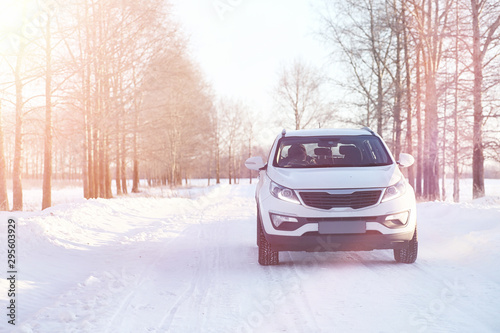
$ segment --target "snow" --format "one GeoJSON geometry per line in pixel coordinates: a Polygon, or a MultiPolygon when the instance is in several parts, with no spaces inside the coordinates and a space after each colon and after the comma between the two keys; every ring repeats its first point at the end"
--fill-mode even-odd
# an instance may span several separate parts
{"type": "MultiPolygon", "coordinates": [[[[500,181],[487,180],[487,197],[475,201],[465,197],[463,202],[426,202],[418,204],[419,256],[415,264],[397,264],[390,251],[319,253],[281,252],[279,266],[263,267],[257,263],[255,220],[254,184],[203,186],[199,184],[177,190],[162,188],[146,190],[143,194],[123,196],[108,200],[81,200],[74,196],[75,188],[62,188],[53,197],[60,202],[48,210],[0,214],[0,255],[6,275],[7,240],[7,219],[13,216],[17,221],[17,315],[15,328],[7,323],[8,280],[0,280],[1,332],[334,332],[500,332],[500,318],[497,313],[500,306],[500,181]]],[[[465,196],[469,184],[466,180],[461,189],[465,196]]],[[[26,199],[38,197],[34,193],[26,199]]]]}

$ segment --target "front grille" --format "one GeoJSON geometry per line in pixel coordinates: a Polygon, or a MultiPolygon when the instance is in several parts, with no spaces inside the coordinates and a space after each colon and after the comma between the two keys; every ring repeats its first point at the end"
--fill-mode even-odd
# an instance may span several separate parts
{"type": "Polygon", "coordinates": [[[370,206],[376,204],[380,197],[382,190],[368,190],[366,191],[357,191],[345,194],[339,194],[317,191],[299,192],[299,194],[305,204],[308,206],[321,209],[342,208],[349,207],[354,209],[358,209],[370,206]]]}

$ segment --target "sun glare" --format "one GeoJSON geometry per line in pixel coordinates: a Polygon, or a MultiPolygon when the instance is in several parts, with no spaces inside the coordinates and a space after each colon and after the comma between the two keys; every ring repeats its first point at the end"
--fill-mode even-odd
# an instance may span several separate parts
{"type": "Polygon", "coordinates": [[[0,34],[20,32],[18,31],[22,28],[23,20],[23,8],[25,1],[13,0],[0,0],[0,34]]]}
{"type": "Polygon", "coordinates": [[[47,16],[51,10],[51,6],[55,0],[0,0],[0,53],[5,54],[15,54],[19,48],[22,39],[32,40],[39,36],[47,16]]]}

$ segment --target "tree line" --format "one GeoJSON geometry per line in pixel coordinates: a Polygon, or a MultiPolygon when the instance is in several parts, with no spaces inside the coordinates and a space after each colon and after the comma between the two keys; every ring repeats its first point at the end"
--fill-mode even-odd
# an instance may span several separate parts
{"type": "Polygon", "coordinates": [[[459,180],[464,171],[472,170],[473,186],[473,198],[485,196],[485,160],[500,162],[499,110],[500,76],[500,2],[487,0],[325,0],[317,11],[321,19],[320,38],[331,51],[330,77],[322,70],[300,58],[280,71],[274,94],[278,105],[288,116],[289,124],[296,129],[328,126],[332,123],[355,126],[370,126],[389,143],[396,158],[403,151],[415,155],[417,164],[408,169],[409,181],[420,198],[426,200],[443,199],[447,197],[445,182],[449,174],[453,175],[453,199],[458,202],[460,193],[459,180]],[[337,97],[332,100],[324,97],[329,92],[337,97]]]}
{"type": "Polygon", "coordinates": [[[169,3],[162,0],[74,0],[63,2],[53,0],[19,1],[17,10],[22,14],[21,24],[14,26],[2,26],[0,40],[2,55],[0,66],[0,210],[23,210],[23,177],[43,178],[42,208],[51,207],[52,178],[81,179],[84,198],[106,198],[139,190],[140,179],[146,179],[151,184],[180,185],[183,179],[213,175],[219,183],[223,171],[236,181],[242,154],[248,150],[246,138],[241,138],[241,126],[251,126],[241,118],[244,107],[226,97],[217,99],[190,55],[186,38],[174,17],[169,3]],[[8,203],[8,179],[12,179],[12,206],[8,203]]]}
{"type": "Polygon", "coordinates": [[[453,199],[458,202],[460,174],[467,168],[472,168],[473,188],[473,198],[485,196],[484,174],[485,158],[500,161],[499,139],[500,53],[500,5],[499,1],[481,0],[340,0],[335,1],[325,1],[321,13],[323,25],[320,34],[325,44],[330,45],[336,64],[350,69],[348,76],[336,81],[336,87],[342,88],[344,105],[348,110],[358,109],[354,117],[350,114],[344,117],[344,122],[371,126],[389,142],[396,156],[403,150],[416,156],[417,164],[409,170],[408,177],[420,197],[430,200],[446,198],[444,180],[449,173],[453,174],[454,182],[453,199]]]}
{"type": "MultiPolygon", "coordinates": [[[[133,1],[129,0],[33,0],[19,2],[23,25],[2,27],[0,39],[2,54],[0,67],[0,210],[11,208],[7,195],[8,181],[12,180],[12,210],[23,210],[23,178],[43,178],[42,208],[50,207],[53,177],[81,180],[84,198],[105,198],[138,191],[141,178],[153,184],[176,186],[191,178],[229,179],[232,184],[251,174],[242,167],[245,158],[258,152],[267,154],[255,141],[256,127],[262,127],[247,105],[234,98],[216,96],[191,57],[187,40],[171,12],[170,4],[162,0],[133,1]]],[[[278,73],[274,94],[281,124],[296,128],[327,127],[339,121],[347,125],[372,127],[389,143],[396,156],[403,151],[416,155],[417,164],[409,169],[408,178],[420,197],[430,200],[445,198],[444,186],[438,182],[451,172],[455,180],[453,198],[458,200],[460,174],[467,168],[472,168],[474,197],[484,196],[484,158],[500,160],[499,124],[500,4],[492,0],[338,0],[325,2],[318,12],[322,17],[321,37],[332,52],[330,67],[348,69],[346,76],[329,77],[314,67],[298,60],[278,73]],[[333,104],[326,96],[329,90],[344,94],[333,104]]]]}

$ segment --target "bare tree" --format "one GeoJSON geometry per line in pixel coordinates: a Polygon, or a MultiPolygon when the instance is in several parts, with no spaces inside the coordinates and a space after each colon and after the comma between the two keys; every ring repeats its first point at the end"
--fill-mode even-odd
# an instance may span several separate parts
{"type": "Polygon", "coordinates": [[[323,38],[334,47],[340,49],[341,60],[350,70],[350,77],[344,82],[338,82],[341,86],[359,97],[351,106],[360,107],[367,114],[357,122],[367,126],[374,126],[380,135],[384,135],[384,129],[390,117],[389,108],[389,102],[394,76],[391,72],[395,28],[391,21],[394,16],[394,4],[387,1],[367,0],[359,1],[349,0],[334,2],[335,7],[331,9],[328,4],[323,19],[324,23],[323,38]]]}
{"type": "Polygon", "coordinates": [[[133,178],[132,193],[139,193],[139,183],[140,179],[139,170],[139,150],[138,146],[139,146],[138,138],[140,129],[139,126],[139,111],[141,107],[143,101],[142,96],[142,92],[136,92],[136,98],[134,101],[134,109],[133,138],[133,178]]]}
{"type": "Polygon", "coordinates": [[[222,128],[220,122],[219,112],[215,107],[215,111],[211,113],[211,117],[213,140],[215,160],[215,176],[216,184],[220,184],[221,170],[220,164],[221,146],[221,132],[222,128]]]}
{"type": "Polygon", "coordinates": [[[22,170],[23,142],[23,115],[24,111],[23,90],[23,76],[22,72],[25,49],[25,43],[21,41],[16,59],[16,64],[14,72],[16,92],[16,114],[15,137],[15,145],[13,167],[12,178],[13,176],[13,211],[22,211],[23,207],[22,175],[22,170]]]}
{"type": "MultiPolygon", "coordinates": [[[[439,171],[438,118],[438,91],[437,86],[439,70],[441,65],[441,61],[444,53],[443,44],[449,28],[448,20],[452,1],[448,0],[443,1],[439,0],[413,0],[408,3],[408,8],[412,17],[412,31],[415,35],[417,41],[418,49],[422,57],[421,59],[424,71],[425,85],[425,98],[424,141],[423,148],[426,153],[423,157],[423,178],[424,184],[423,195],[431,200],[439,199],[439,171]]],[[[419,185],[418,180],[419,175],[417,171],[417,189],[419,185]]]]}
{"type": "MultiPolygon", "coordinates": [[[[407,23],[407,15],[405,7],[404,0],[401,0],[401,13],[403,36],[404,62],[404,66],[406,74],[406,88],[405,92],[406,100],[406,140],[407,148],[406,152],[409,154],[413,154],[413,144],[414,140],[413,133],[413,116],[412,93],[412,82],[411,78],[412,70],[410,62],[411,55],[410,54],[410,42],[407,23]]],[[[415,187],[415,167],[413,165],[408,168],[408,180],[411,185],[415,187]]]]}
{"type": "Polygon", "coordinates": [[[275,92],[275,98],[281,108],[288,117],[293,119],[295,129],[302,129],[311,126],[319,126],[327,120],[329,116],[325,107],[321,94],[321,86],[324,80],[320,72],[316,69],[306,64],[303,61],[297,60],[288,68],[284,68],[280,74],[278,83],[275,92]]]}
{"type": "Polygon", "coordinates": [[[3,127],[1,101],[0,102],[0,211],[5,211],[9,210],[9,204],[7,192],[7,183],[6,172],[7,174],[4,146],[4,136],[3,127]]]}
{"type": "Polygon", "coordinates": [[[42,209],[46,209],[52,205],[52,199],[51,195],[52,187],[52,162],[53,140],[52,101],[52,54],[51,21],[52,19],[50,13],[46,17],[45,42],[46,40],[45,49],[46,64],[45,67],[45,109],[46,107],[45,116],[45,126],[44,157],[44,170],[42,192],[43,190],[42,199],[42,209]]]}
{"type": "MultiPolygon", "coordinates": [[[[493,42],[500,37],[497,31],[500,26],[500,6],[497,1],[475,0],[471,0],[472,28],[473,37],[472,40],[472,63],[474,78],[473,94],[474,102],[474,116],[473,155],[473,197],[477,198],[485,196],[484,177],[483,126],[484,120],[482,100],[482,95],[484,90],[483,83],[483,71],[488,62],[487,55],[493,42]]],[[[499,56],[496,53],[493,57],[499,56]]]]}
{"type": "MultiPolygon", "coordinates": [[[[244,114],[243,121],[243,128],[244,134],[246,138],[246,142],[247,154],[245,158],[249,158],[252,157],[253,148],[255,131],[256,126],[258,122],[257,118],[251,114],[249,110],[244,114]]],[[[248,169],[249,184],[252,184],[253,174],[252,170],[248,169]]]]}
{"type": "MultiPolygon", "coordinates": [[[[154,161],[143,168],[153,183],[167,183],[171,186],[177,186],[182,184],[182,180],[188,178],[189,174],[197,170],[199,166],[194,162],[202,160],[210,160],[210,149],[208,145],[212,142],[209,138],[213,127],[210,115],[213,109],[208,91],[197,68],[185,53],[184,45],[181,41],[177,46],[173,45],[158,52],[146,69],[142,89],[144,101],[138,121],[141,125],[138,133],[140,154],[145,161],[154,161]]],[[[204,172],[206,165],[202,163],[204,172]]]]}
{"type": "MultiPolygon", "coordinates": [[[[401,152],[402,122],[402,114],[403,92],[404,94],[402,77],[403,63],[401,55],[403,47],[404,38],[403,37],[403,32],[405,28],[403,25],[403,12],[399,7],[399,1],[394,1],[393,5],[395,14],[394,15],[394,19],[392,24],[396,42],[395,50],[396,56],[394,61],[395,69],[395,74],[393,80],[395,88],[393,113],[394,125],[393,151],[397,157],[401,152]]],[[[403,7],[404,3],[400,6],[403,7]]]]}
{"type": "Polygon", "coordinates": [[[227,98],[220,100],[217,106],[218,110],[219,120],[221,124],[220,128],[220,136],[221,144],[224,145],[227,150],[227,160],[229,184],[236,182],[236,166],[235,159],[237,155],[237,150],[239,146],[239,143],[242,138],[242,119],[245,113],[245,107],[241,101],[234,100],[227,98]]]}

